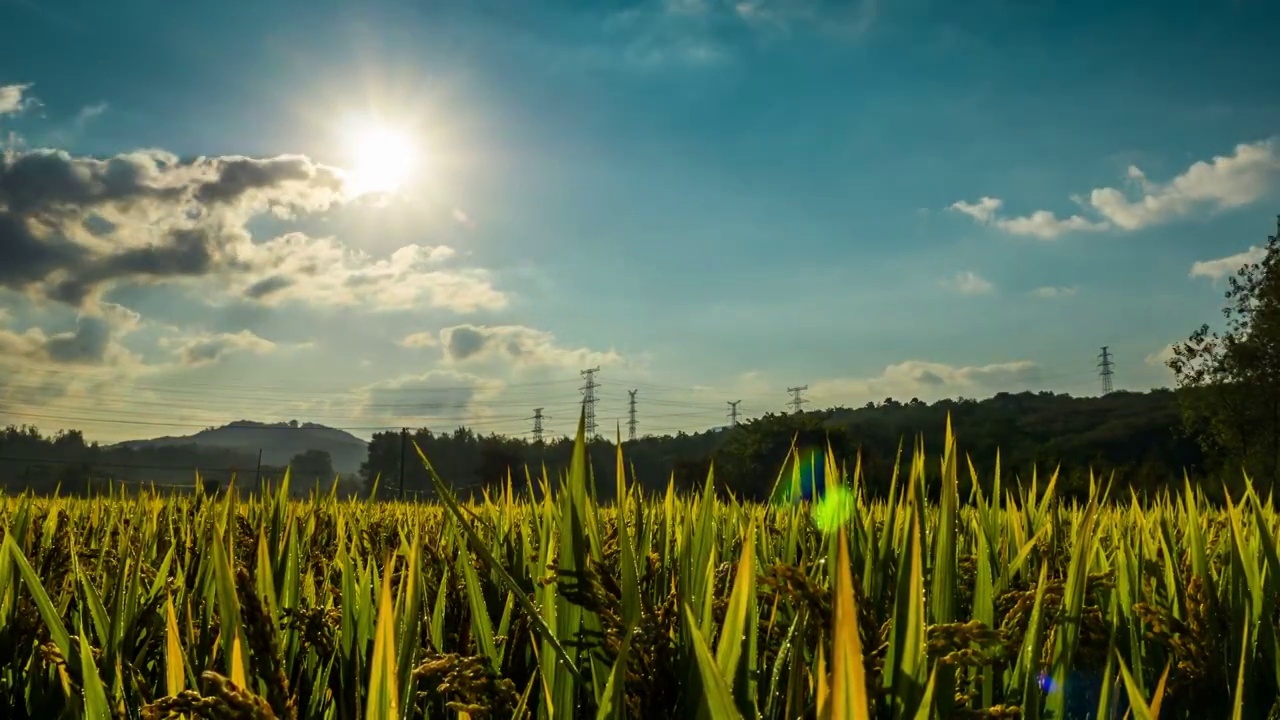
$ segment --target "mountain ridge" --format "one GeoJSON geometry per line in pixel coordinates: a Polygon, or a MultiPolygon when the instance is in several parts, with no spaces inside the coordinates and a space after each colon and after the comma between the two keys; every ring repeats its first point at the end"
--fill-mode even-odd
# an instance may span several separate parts
{"type": "Polygon", "coordinates": [[[356,473],[367,457],[367,442],[343,430],[312,422],[286,421],[272,423],[243,419],[208,428],[189,435],[169,436],[123,441],[109,447],[134,449],[193,445],[237,450],[256,456],[261,449],[263,465],[284,467],[294,457],[309,450],[321,450],[329,453],[335,471],[344,474],[356,473]]]}

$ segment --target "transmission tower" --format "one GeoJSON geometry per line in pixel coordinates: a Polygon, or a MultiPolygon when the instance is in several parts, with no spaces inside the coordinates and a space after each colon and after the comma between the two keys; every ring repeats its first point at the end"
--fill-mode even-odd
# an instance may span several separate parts
{"type": "Polygon", "coordinates": [[[736,400],[734,401],[726,401],[730,408],[728,415],[730,420],[730,428],[738,426],[738,406],[741,402],[741,400],[736,400]]]}
{"type": "Polygon", "coordinates": [[[636,429],[637,425],[636,412],[636,401],[637,389],[628,390],[629,396],[628,425],[629,431],[628,440],[633,441],[636,439],[636,429]]]}
{"type": "Polygon", "coordinates": [[[794,413],[800,413],[803,405],[809,401],[802,397],[802,392],[808,389],[807,385],[796,387],[789,387],[787,391],[793,395],[790,404],[794,413]]]}
{"type": "Polygon", "coordinates": [[[1113,367],[1112,356],[1109,351],[1108,346],[1103,346],[1099,355],[1100,361],[1097,366],[1100,368],[1100,375],[1102,379],[1103,395],[1113,393],[1113,367]]]}
{"type": "Polygon", "coordinates": [[[534,408],[533,425],[532,435],[533,434],[534,443],[540,445],[544,443],[543,412],[544,408],[534,408]]]}
{"type": "Polygon", "coordinates": [[[601,369],[597,367],[581,371],[581,375],[585,378],[585,385],[581,388],[583,395],[583,405],[585,417],[585,434],[588,439],[595,437],[596,433],[595,410],[596,397],[595,391],[598,386],[594,375],[601,369]]]}

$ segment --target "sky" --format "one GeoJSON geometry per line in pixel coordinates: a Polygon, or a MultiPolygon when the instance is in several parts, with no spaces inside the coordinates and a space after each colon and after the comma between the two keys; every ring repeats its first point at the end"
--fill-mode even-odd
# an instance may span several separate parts
{"type": "Polygon", "coordinates": [[[597,416],[603,434],[626,422],[629,390],[635,390],[639,434],[724,426],[730,400],[745,417],[784,410],[797,385],[811,408],[1036,390],[1098,395],[1100,347],[1113,354],[1118,389],[1171,387],[1167,348],[1220,316],[1225,276],[1260,254],[1280,212],[1280,72],[1270,35],[1280,7],[1260,0],[1173,2],[863,0],[859,2],[674,0],[584,3],[390,0],[187,3],[0,1],[0,423],[79,428],[98,441],[182,434],[235,419],[315,421],[366,436],[400,426],[527,434],[539,406],[550,434],[570,433],[577,419],[584,369],[598,367],[597,416]]]}

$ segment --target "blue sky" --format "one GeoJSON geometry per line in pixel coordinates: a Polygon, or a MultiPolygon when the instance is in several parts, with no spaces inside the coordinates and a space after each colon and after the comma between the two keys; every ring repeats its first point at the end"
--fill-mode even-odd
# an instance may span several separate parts
{"type": "Polygon", "coordinates": [[[533,407],[547,407],[552,431],[569,431],[582,368],[600,364],[602,422],[623,416],[627,388],[639,388],[641,431],[660,432],[722,425],[728,399],[750,414],[783,409],[789,385],[807,384],[814,406],[1037,389],[1096,394],[1098,346],[1115,352],[1118,386],[1138,390],[1172,383],[1158,359],[1166,346],[1220,315],[1221,277],[1264,243],[1278,211],[1280,68],[1266,33],[1280,13],[1256,0],[1218,3],[864,2],[417,3],[227,2],[204,6],[132,0],[114,3],[0,1],[0,126],[9,150],[0,180],[0,267],[0,331],[0,421],[83,427],[102,439],[178,433],[236,418],[307,419],[357,429],[471,421],[482,431],[525,432],[533,407]],[[389,193],[353,195],[353,132],[391,126],[411,139],[414,170],[389,193]],[[161,265],[139,252],[199,251],[200,265],[161,265]],[[85,230],[92,214],[113,224],[111,233],[85,230]],[[234,201],[210,202],[212,183],[234,201]]]}

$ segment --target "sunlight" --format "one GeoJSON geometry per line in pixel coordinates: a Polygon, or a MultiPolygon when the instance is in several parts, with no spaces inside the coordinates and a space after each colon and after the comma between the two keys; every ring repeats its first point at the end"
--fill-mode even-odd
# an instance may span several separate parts
{"type": "Polygon", "coordinates": [[[352,134],[349,151],[352,161],[350,181],[352,194],[357,195],[372,193],[392,192],[402,187],[411,177],[417,165],[417,150],[408,135],[394,128],[386,126],[365,126],[352,134]]]}

